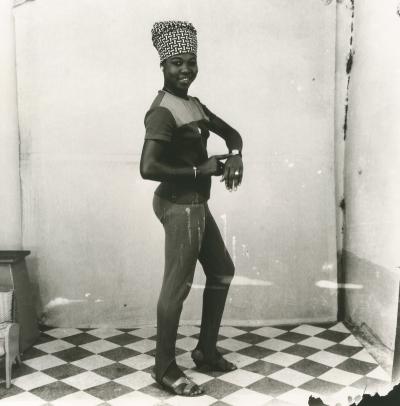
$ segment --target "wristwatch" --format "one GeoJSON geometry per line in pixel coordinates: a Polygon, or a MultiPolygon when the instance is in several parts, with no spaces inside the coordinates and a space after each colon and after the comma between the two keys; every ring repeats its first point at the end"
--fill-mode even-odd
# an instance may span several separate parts
{"type": "Polygon", "coordinates": [[[241,152],[237,149],[233,149],[230,153],[230,155],[237,155],[242,156],[241,152]]]}

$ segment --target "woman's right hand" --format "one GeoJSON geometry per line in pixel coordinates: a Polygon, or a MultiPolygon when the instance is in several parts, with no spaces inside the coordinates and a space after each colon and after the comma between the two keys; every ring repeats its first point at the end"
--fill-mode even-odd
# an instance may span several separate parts
{"type": "Polygon", "coordinates": [[[201,176],[219,176],[223,174],[224,166],[224,164],[220,161],[227,158],[231,155],[229,154],[223,154],[221,155],[216,155],[209,157],[207,161],[198,166],[199,171],[201,176]]]}

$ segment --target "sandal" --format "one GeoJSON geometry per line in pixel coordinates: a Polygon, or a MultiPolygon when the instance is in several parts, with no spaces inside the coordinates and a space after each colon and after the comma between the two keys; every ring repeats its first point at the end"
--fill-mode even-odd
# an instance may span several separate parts
{"type": "Polygon", "coordinates": [[[192,359],[195,364],[197,368],[206,368],[209,370],[214,371],[225,372],[229,372],[233,371],[237,369],[236,365],[228,361],[216,350],[216,358],[212,360],[207,360],[203,353],[200,349],[194,349],[191,355],[192,359]]]}
{"type": "Polygon", "coordinates": [[[175,395],[181,396],[192,397],[203,395],[204,391],[193,381],[185,375],[180,377],[172,383],[164,376],[161,381],[157,380],[153,371],[151,375],[155,381],[159,384],[166,390],[175,395]]]}

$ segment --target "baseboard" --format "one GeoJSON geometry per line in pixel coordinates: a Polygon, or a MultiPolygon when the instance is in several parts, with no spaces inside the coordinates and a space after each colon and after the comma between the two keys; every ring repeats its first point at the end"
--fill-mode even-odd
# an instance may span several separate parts
{"type": "MultiPolygon", "coordinates": [[[[222,326],[245,327],[280,326],[296,325],[305,324],[323,324],[334,323],[338,320],[334,317],[317,317],[315,318],[297,318],[289,319],[245,320],[223,320],[221,324],[222,326]]],[[[78,328],[135,328],[152,327],[156,325],[156,320],[153,321],[141,322],[126,324],[128,323],[120,323],[117,325],[110,323],[106,325],[104,323],[100,324],[73,326],[57,326],[63,328],[73,327],[78,328]]],[[[181,320],[179,325],[200,325],[200,320],[181,320]]]]}

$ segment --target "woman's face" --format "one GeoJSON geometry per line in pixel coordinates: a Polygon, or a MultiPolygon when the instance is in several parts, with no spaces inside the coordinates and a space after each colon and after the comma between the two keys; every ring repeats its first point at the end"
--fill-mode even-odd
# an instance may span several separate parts
{"type": "Polygon", "coordinates": [[[195,79],[198,72],[197,59],[195,55],[191,53],[185,53],[183,54],[175,55],[165,60],[162,65],[164,77],[164,85],[166,89],[173,93],[180,95],[186,95],[190,85],[195,79]]]}

